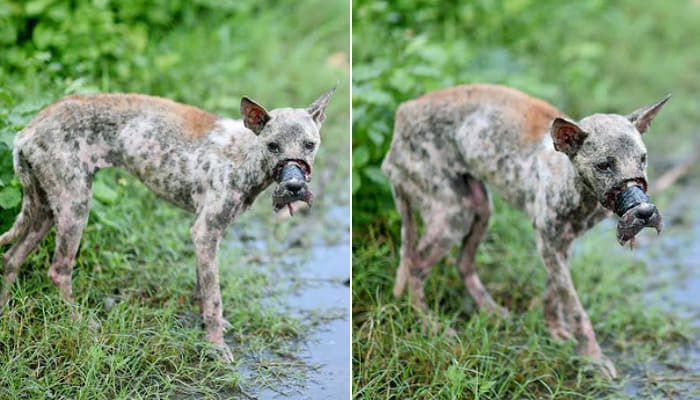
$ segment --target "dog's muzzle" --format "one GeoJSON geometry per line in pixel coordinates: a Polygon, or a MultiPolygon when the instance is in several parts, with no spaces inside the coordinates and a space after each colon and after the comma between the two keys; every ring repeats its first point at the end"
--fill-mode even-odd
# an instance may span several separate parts
{"type": "Polygon", "coordinates": [[[285,206],[289,207],[290,214],[294,215],[290,204],[296,201],[305,201],[309,206],[312,204],[313,194],[307,184],[310,180],[310,167],[305,161],[292,159],[283,161],[276,166],[274,174],[278,185],[273,193],[273,207],[276,212],[285,206]]]}
{"type": "Polygon", "coordinates": [[[657,233],[661,232],[663,225],[662,218],[656,206],[651,201],[645,192],[646,182],[641,179],[637,179],[627,181],[615,188],[608,194],[609,202],[608,206],[620,217],[617,226],[617,236],[618,242],[622,245],[633,239],[639,231],[646,227],[652,227],[656,229],[657,233]]]}

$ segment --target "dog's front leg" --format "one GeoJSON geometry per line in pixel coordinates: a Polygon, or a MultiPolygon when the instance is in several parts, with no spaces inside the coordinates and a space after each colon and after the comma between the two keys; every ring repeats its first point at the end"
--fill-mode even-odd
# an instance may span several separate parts
{"type": "Polygon", "coordinates": [[[542,235],[538,235],[537,244],[549,276],[547,292],[544,301],[544,314],[552,337],[556,340],[575,339],[579,354],[589,357],[601,366],[601,373],[608,378],[615,378],[617,374],[614,365],[602,352],[598,343],[590,320],[579,299],[571,278],[567,262],[570,242],[563,243],[560,237],[556,240],[543,239],[542,235]]]}
{"type": "Polygon", "coordinates": [[[223,337],[223,330],[226,323],[223,318],[217,261],[217,255],[219,244],[223,235],[224,229],[208,222],[205,213],[201,213],[197,218],[191,229],[191,236],[194,244],[197,261],[197,277],[200,299],[200,309],[207,333],[207,340],[215,346],[219,352],[222,359],[227,362],[233,362],[233,357],[231,351],[225,343],[223,337]]]}

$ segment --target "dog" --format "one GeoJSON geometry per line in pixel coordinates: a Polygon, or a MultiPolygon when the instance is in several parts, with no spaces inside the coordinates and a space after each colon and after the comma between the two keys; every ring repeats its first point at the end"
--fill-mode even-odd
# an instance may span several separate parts
{"type": "Polygon", "coordinates": [[[487,184],[511,205],[523,211],[531,220],[538,250],[548,273],[548,287],[544,301],[544,314],[551,336],[557,340],[575,339],[580,354],[589,357],[602,368],[603,376],[616,377],[614,365],[602,353],[590,321],[576,293],[567,265],[572,241],[613,211],[620,217],[617,227],[617,239],[622,244],[633,244],[635,235],[646,226],[662,230],[662,216],[647,196],[647,152],[641,137],[670,96],[625,116],[614,114],[595,114],[575,122],[551,105],[514,89],[498,85],[477,84],[454,87],[434,92],[401,104],[396,111],[394,134],[390,148],[382,164],[382,170],[389,178],[397,209],[402,219],[400,257],[393,294],[397,297],[409,286],[412,304],[427,314],[423,288],[428,271],[457,243],[461,243],[457,266],[468,291],[482,310],[505,315],[507,311],[495,303],[477,275],[474,264],[475,252],[487,229],[491,208],[487,184]],[[418,210],[426,227],[418,242],[413,210],[418,210]]]}
{"type": "Polygon", "coordinates": [[[320,96],[308,108],[280,108],[269,111],[248,97],[243,97],[240,104],[241,120],[220,117],[197,108],[162,98],[136,94],[102,94],[69,96],[51,105],[39,113],[16,137],[13,152],[14,169],[25,189],[21,209],[11,229],[0,237],[0,245],[15,243],[3,254],[4,284],[0,293],[0,308],[4,308],[21,264],[54,225],[56,230],[55,251],[48,275],[66,302],[73,304],[71,276],[82,232],[88,220],[93,176],[99,169],[113,166],[122,167],[137,177],[160,197],[179,207],[196,214],[190,233],[196,253],[196,292],[208,342],[212,343],[224,361],[232,361],[232,355],[223,338],[223,330],[227,322],[223,319],[218,270],[216,261],[219,244],[229,224],[250,206],[258,195],[275,181],[278,185],[273,194],[273,209],[278,210],[287,206],[291,214],[293,201],[303,201],[311,205],[313,195],[309,187],[313,162],[321,140],[319,131],[326,116],[325,110],[335,87],[320,96]]]}

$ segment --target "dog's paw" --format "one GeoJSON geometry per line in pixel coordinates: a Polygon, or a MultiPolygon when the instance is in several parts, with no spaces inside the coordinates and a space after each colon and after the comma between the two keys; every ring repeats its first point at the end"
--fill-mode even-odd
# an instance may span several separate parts
{"type": "Polygon", "coordinates": [[[447,323],[443,323],[438,320],[438,318],[429,312],[422,315],[423,323],[423,328],[427,331],[434,335],[438,335],[442,333],[443,336],[447,338],[453,338],[457,337],[457,332],[447,323]]]}
{"type": "MultiPolygon", "coordinates": [[[[8,291],[10,290],[3,287],[2,291],[0,293],[0,316],[3,315],[4,311],[8,308],[7,306],[9,302],[10,292],[8,291]]],[[[0,283],[1,286],[3,284],[1,283],[0,283]]]]}
{"type": "Polygon", "coordinates": [[[230,349],[227,345],[224,344],[223,346],[218,346],[217,350],[219,353],[219,357],[222,362],[229,363],[233,363],[234,359],[233,355],[230,349]]]}
{"type": "Polygon", "coordinates": [[[601,356],[601,358],[588,358],[588,363],[583,366],[582,370],[586,376],[591,378],[595,377],[599,377],[605,380],[613,380],[617,378],[617,372],[613,363],[606,356],[601,356]]]}
{"type": "Polygon", "coordinates": [[[95,333],[100,332],[102,329],[102,323],[99,318],[98,318],[94,316],[87,316],[86,319],[87,324],[90,330],[95,333]]]}
{"type": "Polygon", "coordinates": [[[595,366],[598,367],[600,374],[604,379],[611,380],[617,378],[617,372],[615,367],[613,363],[610,359],[605,356],[601,356],[603,357],[595,362],[595,366]]]}
{"type": "Polygon", "coordinates": [[[575,337],[564,327],[564,323],[555,318],[553,319],[547,319],[547,323],[550,335],[555,342],[565,342],[570,340],[576,342],[575,337]]]}
{"type": "Polygon", "coordinates": [[[484,312],[485,312],[490,315],[493,315],[497,317],[502,319],[506,319],[508,318],[510,314],[508,309],[495,303],[491,304],[493,305],[487,306],[485,305],[483,308],[484,312]]]}
{"type": "Polygon", "coordinates": [[[233,363],[234,359],[233,355],[229,347],[225,344],[213,344],[207,352],[207,356],[211,359],[215,359],[225,363],[233,363]]]}
{"type": "Polygon", "coordinates": [[[447,338],[455,338],[458,336],[456,330],[449,326],[446,326],[444,330],[443,335],[447,338]]]}

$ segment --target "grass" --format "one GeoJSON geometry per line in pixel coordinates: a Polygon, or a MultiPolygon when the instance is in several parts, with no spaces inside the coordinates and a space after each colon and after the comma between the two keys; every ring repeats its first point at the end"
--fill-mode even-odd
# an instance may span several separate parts
{"type": "MultiPolygon", "coordinates": [[[[651,2],[640,8],[636,2],[475,1],[471,2],[421,0],[388,2],[357,0],[353,5],[353,392],[358,399],[448,399],[555,398],[570,399],[627,398],[690,398],[697,395],[697,373],[660,367],[687,345],[693,346],[697,331],[667,303],[646,297],[649,280],[661,267],[643,255],[655,246],[651,237],[634,253],[615,244],[614,227],[608,220],[576,242],[569,265],[577,291],[605,353],[613,359],[621,379],[605,382],[585,360],[577,356],[573,344],[552,342],[543,319],[542,302],[547,276],[536,250],[529,219],[494,196],[495,208],[486,238],[477,252],[477,270],[496,302],[510,308],[510,318],[503,320],[480,314],[457,274],[454,249],[429,275],[425,290],[428,307],[443,326],[451,326],[459,333],[454,340],[426,329],[405,295],[397,300],[391,295],[398,258],[400,219],[395,210],[388,182],[378,168],[391,141],[394,112],[399,103],[433,90],[462,83],[489,82],[508,85],[547,100],[575,119],[596,112],[627,113],[670,92],[675,95],[643,139],[649,148],[651,181],[673,162],[687,156],[697,146],[698,106],[696,73],[700,48],[692,38],[700,33],[694,21],[700,14],[700,4],[688,0],[670,5],[651,2]]],[[[653,199],[665,211],[678,188],[653,199]]],[[[697,178],[687,183],[690,196],[697,196],[697,178]]],[[[671,227],[680,220],[667,219],[671,227]]]]}
{"type": "MultiPolygon", "coordinates": [[[[0,321],[0,398],[146,399],[151,398],[236,398],[268,388],[303,387],[310,367],[292,357],[313,328],[330,316],[303,316],[290,314],[281,306],[289,289],[277,281],[279,267],[295,269],[310,245],[340,240],[347,228],[325,220],[326,212],[337,205],[347,205],[349,162],[348,11],[344,2],[307,1],[302,4],[260,7],[239,1],[236,11],[183,10],[182,15],[195,15],[195,20],[155,32],[143,45],[142,53],[124,55],[124,60],[103,59],[96,70],[62,69],[57,73],[34,67],[5,69],[0,76],[0,136],[6,143],[40,108],[68,93],[101,91],[140,92],[168,97],[236,118],[239,98],[246,93],[269,108],[288,106],[304,107],[330,86],[339,85],[328,109],[312,185],[318,199],[313,209],[287,221],[270,213],[270,193],[263,194],[248,212],[234,223],[219,255],[225,317],[232,325],[225,335],[237,361],[228,366],[210,358],[196,304],[191,304],[194,282],[194,256],[188,233],[192,216],[160,200],[134,178],[117,169],[98,173],[89,223],[84,233],[73,277],[74,294],[83,319],[75,321],[46,276],[53,250],[52,232],[22,268],[8,308],[0,321]],[[128,77],[118,72],[130,65],[138,65],[128,77]]],[[[4,211],[0,226],[7,227],[15,217],[4,211]]]]}
{"type": "Polygon", "coordinates": [[[658,355],[691,338],[690,327],[660,307],[650,307],[642,298],[647,267],[627,251],[615,248],[611,242],[612,229],[608,227],[589,234],[575,249],[571,269],[578,293],[587,310],[606,353],[614,360],[623,378],[617,382],[606,382],[576,353],[573,343],[557,343],[550,340],[542,314],[541,294],[545,291],[546,274],[537,256],[531,230],[524,217],[497,200],[488,236],[476,257],[480,275],[497,302],[510,308],[511,316],[505,320],[479,313],[464,287],[454,265],[456,255],[452,254],[435,268],[427,281],[425,290],[429,307],[443,325],[453,327],[459,335],[453,339],[424,328],[420,317],[406,296],[395,300],[391,294],[398,254],[398,244],[393,237],[373,228],[369,232],[370,240],[353,240],[353,306],[354,388],[356,398],[370,399],[383,398],[580,398],[625,397],[619,391],[632,374],[635,363],[658,355]]]}

